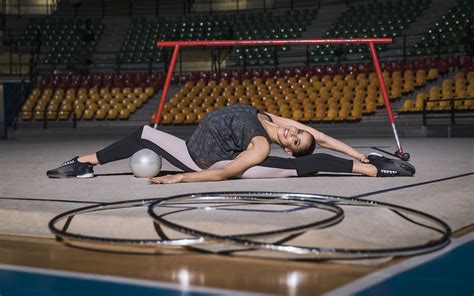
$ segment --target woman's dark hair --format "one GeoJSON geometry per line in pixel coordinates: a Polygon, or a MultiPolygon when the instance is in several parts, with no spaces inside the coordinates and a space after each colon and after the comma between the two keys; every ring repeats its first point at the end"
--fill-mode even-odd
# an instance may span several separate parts
{"type": "Polygon", "coordinates": [[[316,147],[316,142],[313,136],[311,134],[311,141],[310,145],[303,149],[297,152],[293,153],[293,156],[296,157],[300,157],[312,154],[314,151],[316,147]]]}

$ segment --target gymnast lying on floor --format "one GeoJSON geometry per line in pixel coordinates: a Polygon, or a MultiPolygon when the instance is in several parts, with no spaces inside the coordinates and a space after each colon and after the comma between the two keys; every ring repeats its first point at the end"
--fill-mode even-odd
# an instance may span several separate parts
{"type": "Polygon", "coordinates": [[[93,154],[77,157],[65,162],[60,167],[46,172],[49,178],[67,178],[72,177],[89,178],[94,176],[93,166],[98,164],[103,165],[110,162],[127,158],[142,149],[149,148],[185,172],[168,176],[149,178],[152,183],[163,184],[185,182],[218,181],[233,178],[277,178],[303,176],[309,176],[319,172],[354,173],[375,177],[400,176],[412,176],[415,172],[415,168],[405,161],[390,159],[374,154],[367,155],[358,151],[344,143],[299,122],[260,111],[248,105],[236,104],[210,113],[198,126],[190,138],[186,141],[164,132],[147,126],[142,127],[132,134],[93,154]],[[313,153],[317,144],[321,147],[341,152],[355,159],[351,160],[337,157],[323,153],[313,153]],[[269,156],[271,143],[277,144],[292,157],[286,158],[269,156]]]}

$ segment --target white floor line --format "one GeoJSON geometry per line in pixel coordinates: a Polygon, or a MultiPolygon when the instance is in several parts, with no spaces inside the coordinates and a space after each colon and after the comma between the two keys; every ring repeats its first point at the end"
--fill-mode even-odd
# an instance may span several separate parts
{"type": "Polygon", "coordinates": [[[253,295],[264,295],[251,292],[243,292],[225,289],[200,287],[188,285],[188,281],[190,276],[184,268],[177,277],[183,282],[180,284],[168,283],[166,282],[138,279],[116,276],[77,272],[40,268],[4,264],[0,264],[0,270],[24,272],[29,273],[35,273],[41,275],[64,277],[75,279],[105,282],[119,284],[140,286],[150,288],[174,289],[183,292],[198,292],[219,295],[240,295],[244,296],[253,295]]]}
{"type": "Polygon", "coordinates": [[[474,232],[457,239],[452,239],[452,242],[445,248],[436,252],[411,258],[391,267],[374,272],[370,274],[341,287],[324,294],[328,296],[345,295],[352,295],[368,288],[412,268],[436,258],[467,242],[474,240],[474,232]]]}

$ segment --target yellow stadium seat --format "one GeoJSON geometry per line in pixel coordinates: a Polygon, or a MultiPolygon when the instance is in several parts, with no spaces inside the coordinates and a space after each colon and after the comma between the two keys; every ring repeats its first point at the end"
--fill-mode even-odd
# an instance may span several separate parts
{"type": "Polygon", "coordinates": [[[104,109],[100,109],[96,111],[95,115],[95,119],[98,120],[102,120],[106,118],[106,113],[107,115],[108,109],[107,111],[104,109]]]}
{"type": "Polygon", "coordinates": [[[134,113],[136,111],[136,107],[135,104],[131,103],[130,103],[126,105],[126,110],[127,108],[130,113],[134,113]]]}
{"type": "Polygon", "coordinates": [[[409,93],[413,91],[414,91],[415,87],[414,81],[411,79],[405,79],[403,86],[402,93],[407,94],[405,93],[409,93]]]}
{"type": "Polygon", "coordinates": [[[48,110],[46,113],[46,116],[47,120],[54,121],[52,120],[56,120],[57,116],[57,111],[48,110]]]}
{"type": "Polygon", "coordinates": [[[326,109],[323,107],[319,107],[321,108],[316,108],[316,112],[315,112],[313,120],[316,121],[322,121],[326,115],[326,109]]]}
{"type": "Polygon", "coordinates": [[[354,106],[352,110],[348,119],[349,120],[360,120],[362,117],[362,107],[359,105],[354,105],[354,106]]]}
{"type": "Polygon", "coordinates": [[[177,113],[179,114],[175,114],[174,118],[172,123],[175,124],[180,124],[184,123],[185,117],[185,115],[181,113],[177,113]]]}
{"type": "Polygon", "coordinates": [[[463,109],[469,110],[474,109],[474,100],[465,100],[464,102],[463,109]]]}
{"type": "Polygon", "coordinates": [[[415,84],[416,87],[420,87],[425,85],[426,83],[426,71],[422,69],[418,69],[416,73],[415,84]]]}
{"type": "Polygon", "coordinates": [[[325,117],[324,116],[323,121],[331,121],[335,120],[335,119],[337,116],[338,111],[339,110],[330,108],[327,113],[325,117]]]}
{"type": "Polygon", "coordinates": [[[154,88],[152,87],[147,87],[145,90],[145,92],[147,95],[149,97],[153,96],[154,92],[154,88]]]}
{"type": "Polygon", "coordinates": [[[143,104],[141,99],[137,99],[137,98],[133,100],[133,102],[137,108],[140,108],[142,105],[143,104]]]}
{"type": "Polygon", "coordinates": [[[121,120],[125,120],[129,118],[130,117],[130,113],[128,109],[123,109],[119,111],[119,119],[121,120]]]}
{"type": "Polygon", "coordinates": [[[98,108],[104,110],[105,113],[107,113],[111,108],[109,104],[103,104],[98,108]]]}
{"type": "Polygon", "coordinates": [[[292,111],[292,119],[296,121],[301,121],[304,115],[303,111],[299,109],[292,111]]]}
{"type": "Polygon", "coordinates": [[[463,72],[456,72],[454,77],[455,79],[456,80],[461,79],[465,79],[465,73],[463,72]]]}
{"type": "Polygon", "coordinates": [[[45,111],[43,110],[37,110],[34,112],[34,116],[35,120],[40,121],[45,119],[45,111]]]}
{"type": "Polygon", "coordinates": [[[449,99],[453,98],[453,94],[454,95],[451,89],[445,88],[443,88],[442,91],[441,98],[444,99],[449,99]]]}
{"type": "MultiPolygon", "coordinates": [[[[377,95],[379,96],[374,97],[375,100],[374,101],[375,106],[378,107],[385,106],[385,102],[384,97],[382,92],[381,92],[377,95]]],[[[375,111],[374,109],[373,111],[375,111]]],[[[367,102],[366,103],[367,105],[367,102]]]]}
{"type": "Polygon", "coordinates": [[[377,74],[375,72],[371,72],[368,77],[368,80],[371,81],[378,81],[377,74]]]}
{"type": "Polygon", "coordinates": [[[107,87],[103,87],[105,88],[101,88],[99,91],[99,93],[102,97],[103,96],[106,94],[110,94],[109,89],[107,87]]]}
{"type": "Polygon", "coordinates": [[[25,121],[28,121],[32,119],[32,117],[33,113],[30,111],[21,111],[21,119],[25,121]]]}
{"type": "Polygon", "coordinates": [[[438,69],[434,69],[436,68],[432,69],[429,69],[428,73],[427,80],[434,80],[438,78],[439,74],[439,73],[438,69]]]}
{"type": "Polygon", "coordinates": [[[124,100],[125,96],[125,95],[121,93],[116,93],[118,94],[114,95],[115,98],[120,101],[124,100]]]}
{"type": "Polygon", "coordinates": [[[468,98],[474,98],[474,84],[470,84],[468,88],[467,95],[468,98]]]}
{"type": "Polygon", "coordinates": [[[394,80],[398,79],[402,79],[402,76],[401,71],[393,71],[392,74],[392,79],[394,80]]]}
{"type": "Polygon", "coordinates": [[[95,110],[89,108],[85,110],[84,109],[83,118],[85,120],[90,120],[94,117],[96,110],[95,110]]]}
{"type": "Polygon", "coordinates": [[[466,97],[464,97],[462,98],[456,98],[454,102],[454,108],[457,109],[462,109],[463,107],[463,100],[461,100],[466,97]]]}
{"type": "Polygon", "coordinates": [[[397,111],[402,112],[407,112],[411,111],[414,107],[415,106],[415,102],[412,100],[406,100],[403,102],[403,106],[397,111]]]}
{"type": "Polygon", "coordinates": [[[470,82],[474,80],[474,72],[469,72],[466,76],[466,80],[470,82]]]}
{"type": "Polygon", "coordinates": [[[349,117],[350,108],[346,107],[345,109],[344,107],[339,110],[336,118],[334,119],[337,121],[343,121],[348,119],[349,117]]]}
{"type": "Polygon", "coordinates": [[[207,115],[207,113],[206,113],[202,112],[204,113],[199,113],[197,114],[197,118],[196,123],[198,123],[202,121],[207,115]]]}
{"type": "Polygon", "coordinates": [[[364,113],[372,113],[376,111],[376,107],[377,107],[375,102],[370,102],[365,105],[364,113]]]}
{"type": "Polygon", "coordinates": [[[103,98],[101,99],[108,101],[112,99],[113,98],[111,94],[110,93],[106,93],[100,97],[103,98]]]}
{"type": "Polygon", "coordinates": [[[58,112],[58,119],[61,120],[68,120],[71,114],[71,112],[70,111],[66,111],[62,110],[58,112]]]}
{"type": "Polygon", "coordinates": [[[408,111],[415,111],[413,112],[421,111],[423,108],[424,101],[426,100],[426,94],[421,92],[422,93],[418,93],[416,97],[414,106],[408,111]]]}
{"type": "Polygon", "coordinates": [[[434,86],[429,89],[429,100],[436,100],[440,99],[440,88],[438,86],[434,86]]]}
{"type": "Polygon", "coordinates": [[[402,90],[400,85],[392,85],[391,89],[390,87],[390,91],[389,95],[390,99],[396,99],[401,97],[402,95],[402,90]]]}
{"type": "Polygon", "coordinates": [[[143,89],[141,87],[137,87],[133,89],[133,93],[137,96],[138,96],[143,93],[143,89]]]}
{"type": "Polygon", "coordinates": [[[71,113],[75,118],[77,120],[81,119],[83,115],[85,109],[83,108],[80,108],[76,109],[72,112],[71,113]]]}
{"type": "Polygon", "coordinates": [[[451,90],[453,86],[453,81],[450,79],[445,79],[444,81],[443,79],[442,86],[443,91],[444,89],[451,90]]]}
{"type": "Polygon", "coordinates": [[[303,118],[301,120],[302,122],[306,122],[310,121],[313,117],[314,111],[313,109],[305,109],[303,112],[303,118]]]}
{"type": "MultiPolygon", "coordinates": [[[[164,124],[171,124],[174,118],[174,115],[173,115],[169,113],[163,113],[161,116],[161,123],[164,124]]],[[[154,118],[151,119],[154,120],[154,118]]]]}
{"type": "Polygon", "coordinates": [[[116,120],[118,118],[119,112],[117,109],[110,109],[107,113],[107,119],[110,120],[116,120]]]}
{"type": "Polygon", "coordinates": [[[126,87],[124,88],[123,88],[121,92],[126,96],[132,93],[132,89],[130,87],[126,87]]]}
{"type": "Polygon", "coordinates": [[[192,124],[196,122],[197,117],[195,113],[189,113],[185,115],[185,118],[184,123],[188,124],[192,124]]]}
{"type": "Polygon", "coordinates": [[[450,101],[440,101],[439,103],[438,101],[438,106],[436,106],[435,110],[450,110],[452,105],[452,102],[450,101]]]}

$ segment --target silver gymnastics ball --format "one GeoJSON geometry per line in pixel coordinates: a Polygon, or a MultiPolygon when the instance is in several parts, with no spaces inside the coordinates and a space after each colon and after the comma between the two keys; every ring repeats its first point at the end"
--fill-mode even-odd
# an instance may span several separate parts
{"type": "Polygon", "coordinates": [[[140,178],[144,178],[155,177],[160,172],[162,165],[162,161],[161,156],[156,153],[152,150],[148,149],[142,149],[133,154],[130,160],[130,167],[135,177],[140,178]]]}

